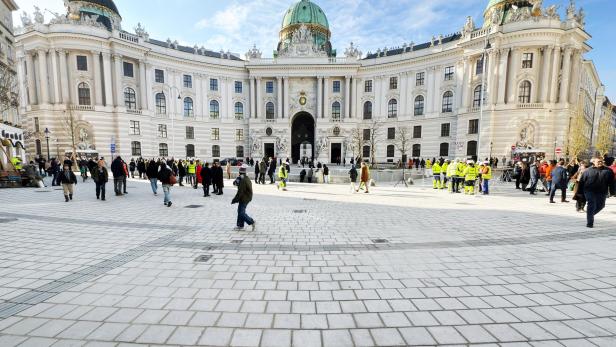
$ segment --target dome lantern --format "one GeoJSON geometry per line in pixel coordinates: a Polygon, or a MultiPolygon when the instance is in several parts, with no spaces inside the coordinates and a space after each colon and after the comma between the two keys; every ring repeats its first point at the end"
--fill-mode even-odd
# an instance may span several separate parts
{"type": "Polygon", "coordinates": [[[121,21],[122,19],[116,6],[113,0],[68,0],[64,2],[67,7],[69,19],[79,20],[85,17],[95,18],[97,22],[105,26],[108,30],[121,29],[121,21]]]}
{"type": "Polygon", "coordinates": [[[280,40],[278,46],[278,51],[286,49],[292,44],[293,37],[299,33],[305,34],[307,30],[312,38],[313,43],[316,48],[326,53],[330,56],[335,54],[331,47],[330,39],[331,35],[329,27],[329,22],[323,10],[316,4],[310,0],[301,0],[290,7],[285,13],[282,22],[281,29],[279,35],[280,40]]]}

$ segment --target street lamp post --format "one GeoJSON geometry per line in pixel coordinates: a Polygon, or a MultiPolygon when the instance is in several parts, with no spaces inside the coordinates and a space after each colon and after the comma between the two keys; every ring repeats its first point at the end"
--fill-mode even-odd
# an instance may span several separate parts
{"type": "Polygon", "coordinates": [[[50,132],[48,128],[45,128],[45,132],[44,130],[45,136],[47,147],[47,159],[49,162],[50,158],[50,148],[49,146],[50,132]]]}
{"type": "MultiPolygon", "coordinates": [[[[175,119],[174,111],[173,109],[170,115],[171,117],[171,122],[172,142],[171,157],[175,159],[175,140],[174,121],[174,117],[175,119]]],[[[165,87],[169,90],[170,98],[171,101],[172,97],[172,90],[176,90],[178,94],[178,98],[176,99],[180,100],[182,99],[181,94],[181,92],[179,88],[175,86],[171,86],[166,84],[163,86],[165,87]]]]}
{"type": "Polygon", "coordinates": [[[484,49],[482,55],[482,73],[480,95],[480,116],[478,128],[477,154],[478,161],[481,161],[481,130],[483,126],[483,119],[485,95],[486,85],[485,87],[486,79],[486,63],[487,53],[490,48],[491,50],[491,45],[489,41],[489,35],[492,27],[488,27],[488,31],[486,32],[484,49]]]}

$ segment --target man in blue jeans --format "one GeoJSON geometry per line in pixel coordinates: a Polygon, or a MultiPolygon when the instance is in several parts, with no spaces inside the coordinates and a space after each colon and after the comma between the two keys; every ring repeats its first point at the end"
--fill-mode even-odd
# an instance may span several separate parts
{"type": "Polygon", "coordinates": [[[601,158],[593,158],[592,162],[594,166],[586,170],[582,175],[579,182],[581,190],[582,188],[587,202],[587,228],[594,228],[594,216],[596,215],[604,208],[610,186],[614,180],[614,174],[611,169],[604,166],[604,160],[601,158]]]}
{"type": "Polygon", "coordinates": [[[240,175],[236,180],[234,184],[238,186],[237,194],[235,196],[232,201],[232,204],[238,203],[238,209],[237,224],[234,230],[236,231],[240,231],[244,230],[245,223],[252,226],[252,231],[255,231],[256,225],[255,221],[251,217],[246,214],[247,205],[251,202],[253,194],[252,187],[250,179],[246,177],[246,173],[247,169],[246,165],[242,165],[239,171],[240,175]]]}

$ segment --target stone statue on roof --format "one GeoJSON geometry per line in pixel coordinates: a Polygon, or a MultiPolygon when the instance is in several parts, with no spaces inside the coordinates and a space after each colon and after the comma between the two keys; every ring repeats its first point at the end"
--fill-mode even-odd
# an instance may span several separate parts
{"type": "Polygon", "coordinates": [[[34,19],[35,23],[39,24],[43,24],[44,22],[44,17],[38,6],[34,6],[35,11],[34,12],[34,19]]]}
{"type": "Polygon", "coordinates": [[[23,27],[26,27],[32,25],[32,21],[29,15],[24,11],[23,10],[21,17],[21,19],[23,27]]]}

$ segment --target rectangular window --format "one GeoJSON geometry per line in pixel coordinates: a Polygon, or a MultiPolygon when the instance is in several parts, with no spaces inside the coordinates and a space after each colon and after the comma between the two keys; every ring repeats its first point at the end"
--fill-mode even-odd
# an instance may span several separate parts
{"type": "Polygon", "coordinates": [[[453,66],[449,66],[445,68],[445,73],[444,78],[446,81],[453,80],[454,72],[454,68],[453,66]]]}
{"type": "Polygon", "coordinates": [[[365,141],[369,141],[371,137],[371,133],[370,129],[363,129],[363,140],[365,141]]]}
{"type": "Polygon", "coordinates": [[[158,83],[165,83],[165,78],[164,71],[159,69],[155,69],[155,82],[158,83]]]}
{"type": "Polygon", "coordinates": [[[477,119],[471,119],[473,120],[469,120],[468,130],[468,134],[478,134],[479,126],[479,120],[477,119]]]}
{"type": "Polygon", "coordinates": [[[522,66],[523,69],[529,69],[533,67],[533,53],[523,53],[523,57],[522,66]]]}
{"type": "Polygon", "coordinates": [[[266,93],[271,94],[273,94],[274,85],[273,81],[267,81],[266,84],[266,93]]]}
{"type": "Polygon", "coordinates": [[[184,88],[192,88],[192,76],[190,75],[183,75],[183,82],[184,88]]]}
{"type": "Polygon", "coordinates": [[[416,86],[423,86],[425,82],[425,72],[421,72],[416,74],[416,86]]]}
{"type": "Polygon", "coordinates": [[[422,126],[414,126],[413,129],[413,138],[421,138],[422,136],[422,126]]]}
{"type": "Polygon", "coordinates": [[[193,158],[191,157],[195,157],[195,146],[192,144],[187,144],[186,147],[186,157],[193,158]]]}
{"type": "Polygon", "coordinates": [[[40,126],[39,119],[38,117],[34,117],[34,122],[35,132],[37,132],[37,134],[40,130],[40,126]]]}
{"type": "Polygon", "coordinates": [[[186,126],[186,139],[194,139],[194,127],[190,126],[186,126]]]}
{"type": "Polygon", "coordinates": [[[220,140],[220,132],[219,128],[212,128],[211,131],[211,140],[220,140]]]}
{"type": "Polygon", "coordinates": [[[371,80],[366,80],[365,83],[365,93],[371,93],[373,90],[373,81],[371,80]]]}
{"type": "Polygon", "coordinates": [[[398,77],[390,77],[389,88],[391,90],[396,90],[398,87],[398,77]]]}
{"type": "Polygon", "coordinates": [[[240,81],[235,81],[234,85],[235,89],[235,93],[240,94],[244,93],[243,92],[243,83],[240,81]]]}
{"type": "Polygon", "coordinates": [[[337,81],[333,81],[333,93],[340,93],[341,85],[340,81],[336,80],[337,81]]]}
{"type": "Polygon", "coordinates": [[[441,124],[441,137],[449,137],[450,135],[450,123],[445,123],[441,124]]]}
{"type": "Polygon", "coordinates": [[[76,58],[77,62],[77,70],[80,71],[88,71],[87,57],[78,55],[76,58]]]}
{"type": "Polygon", "coordinates": [[[124,76],[127,77],[133,78],[134,76],[134,67],[132,63],[127,62],[123,62],[123,66],[124,76]]]}
{"type": "Polygon", "coordinates": [[[388,128],[387,137],[388,140],[394,140],[396,137],[396,133],[395,128],[388,128]]]}
{"type": "Polygon", "coordinates": [[[141,143],[137,141],[132,141],[131,144],[131,152],[132,156],[141,156],[141,143]]]}
{"type": "Polygon", "coordinates": [[[244,133],[243,129],[236,129],[236,133],[235,140],[238,141],[243,141],[244,139],[244,133]]]}
{"type": "Polygon", "coordinates": [[[131,119],[130,124],[130,135],[140,135],[140,122],[138,121],[132,121],[131,119]]]}
{"type": "Polygon", "coordinates": [[[218,80],[216,79],[210,79],[210,91],[218,91],[218,80]]]}
{"type": "Polygon", "coordinates": [[[482,74],[483,72],[484,61],[484,57],[483,56],[477,60],[476,65],[476,69],[475,74],[478,76],[482,74]]]}
{"type": "Polygon", "coordinates": [[[158,124],[158,137],[163,138],[167,138],[167,126],[164,124],[158,124]]]}

